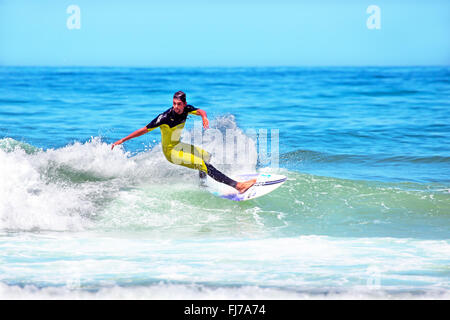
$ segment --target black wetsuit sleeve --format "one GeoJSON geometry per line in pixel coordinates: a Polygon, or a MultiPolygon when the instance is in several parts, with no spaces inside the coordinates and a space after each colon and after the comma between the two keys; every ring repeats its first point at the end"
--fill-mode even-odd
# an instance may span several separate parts
{"type": "Polygon", "coordinates": [[[161,113],[146,126],[147,130],[150,131],[158,127],[163,124],[164,124],[164,120],[165,118],[164,113],[161,113]]]}
{"type": "Polygon", "coordinates": [[[185,113],[186,112],[189,114],[193,114],[197,115],[197,112],[195,112],[199,109],[191,105],[186,105],[185,109],[185,113]]]}

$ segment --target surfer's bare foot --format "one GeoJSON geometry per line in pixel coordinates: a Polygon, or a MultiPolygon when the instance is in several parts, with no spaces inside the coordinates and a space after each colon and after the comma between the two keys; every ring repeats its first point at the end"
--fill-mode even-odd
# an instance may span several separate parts
{"type": "Polygon", "coordinates": [[[244,193],[246,191],[252,186],[256,183],[256,179],[252,179],[244,182],[238,182],[237,181],[236,188],[240,193],[244,193]]]}

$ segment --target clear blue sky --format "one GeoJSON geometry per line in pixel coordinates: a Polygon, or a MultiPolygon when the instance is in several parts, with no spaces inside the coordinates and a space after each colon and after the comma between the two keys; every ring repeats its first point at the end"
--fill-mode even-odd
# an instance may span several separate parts
{"type": "Polygon", "coordinates": [[[316,1],[286,0],[271,1],[263,0],[182,0],[127,0],[121,1],[107,0],[0,0],[0,65],[76,65],[99,66],[301,66],[364,65],[450,65],[450,0],[369,0],[316,1]],[[369,30],[365,24],[370,15],[365,11],[369,5],[378,5],[381,10],[381,30],[369,30]],[[69,30],[65,24],[70,15],[65,11],[70,4],[78,5],[81,11],[81,29],[69,30]]]}

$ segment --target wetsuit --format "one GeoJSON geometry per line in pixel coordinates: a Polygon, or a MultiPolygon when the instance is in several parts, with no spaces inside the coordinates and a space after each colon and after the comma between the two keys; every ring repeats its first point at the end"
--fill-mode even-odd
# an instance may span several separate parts
{"type": "Polygon", "coordinates": [[[146,126],[148,132],[159,127],[161,131],[162,146],[163,152],[167,160],[175,164],[181,165],[192,169],[196,169],[207,174],[217,181],[231,186],[235,189],[237,182],[226,176],[215,168],[209,162],[211,157],[209,153],[202,149],[196,146],[180,142],[182,129],[184,128],[186,119],[189,114],[197,115],[197,109],[191,105],[186,105],[182,114],[177,113],[171,108],[160,114],[146,126]]]}

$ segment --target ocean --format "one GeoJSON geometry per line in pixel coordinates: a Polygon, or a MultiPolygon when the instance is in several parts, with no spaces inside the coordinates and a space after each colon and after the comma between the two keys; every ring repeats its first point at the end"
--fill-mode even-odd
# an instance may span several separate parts
{"type": "Polygon", "coordinates": [[[161,68],[87,67],[0,67],[0,299],[450,299],[450,67],[305,67],[161,68]],[[222,163],[214,158],[219,140],[205,138],[200,144],[214,155],[212,163],[228,175],[244,172],[270,172],[287,176],[288,180],[274,192],[251,201],[235,202],[216,197],[200,185],[197,172],[168,162],[162,154],[159,129],[129,141],[111,151],[111,144],[145,125],[171,106],[173,93],[179,90],[186,92],[188,103],[205,110],[210,121],[210,129],[205,131],[198,127],[199,117],[188,118],[182,139],[198,134],[230,132],[239,138],[233,148],[235,155],[245,155],[245,162],[222,163]],[[270,162],[261,155],[264,137],[270,144],[270,162]]]}

